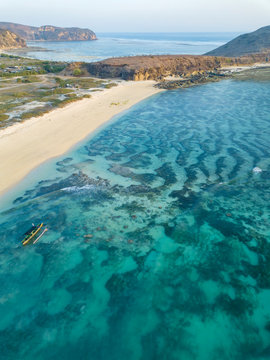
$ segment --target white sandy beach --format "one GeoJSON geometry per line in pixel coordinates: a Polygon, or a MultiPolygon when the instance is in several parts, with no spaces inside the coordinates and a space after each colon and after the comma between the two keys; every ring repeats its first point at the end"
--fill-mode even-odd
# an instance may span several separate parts
{"type": "Polygon", "coordinates": [[[79,101],[53,111],[40,117],[30,119],[22,123],[16,124],[0,131],[0,194],[12,187],[28,174],[33,169],[48,159],[59,156],[67,151],[73,146],[110,119],[117,114],[129,108],[136,103],[152,95],[162,91],[153,87],[155,81],[127,82],[123,81],[116,87],[99,92],[94,92],[92,98],[79,101]]]}

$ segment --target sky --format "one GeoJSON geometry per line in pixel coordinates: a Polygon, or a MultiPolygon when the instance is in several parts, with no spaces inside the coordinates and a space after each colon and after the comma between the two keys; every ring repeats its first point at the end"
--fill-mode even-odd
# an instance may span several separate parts
{"type": "Polygon", "coordinates": [[[96,32],[204,32],[248,32],[270,24],[270,0],[44,0],[1,0],[0,21],[7,21],[36,26],[45,25],[52,25],[69,27],[73,26],[89,28],[96,32]]]}

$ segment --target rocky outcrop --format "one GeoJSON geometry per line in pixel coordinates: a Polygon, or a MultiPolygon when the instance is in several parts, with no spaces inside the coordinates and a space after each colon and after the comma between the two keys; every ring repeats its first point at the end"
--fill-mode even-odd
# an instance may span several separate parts
{"type": "Polygon", "coordinates": [[[205,72],[209,78],[209,71],[215,72],[222,67],[233,66],[250,65],[256,63],[256,62],[265,63],[270,61],[270,50],[269,53],[254,54],[240,57],[227,58],[229,57],[178,55],[165,55],[124,57],[107,59],[99,62],[89,63],[85,63],[81,65],[83,70],[91,75],[103,78],[121,78],[125,80],[133,80],[137,81],[144,80],[161,80],[168,76],[179,76],[190,79],[191,76],[203,75],[200,79],[204,80],[205,72]]]}
{"type": "Polygon", "coordinates": [[[133,80],[137,81],[144,80],[153,80],[172,75],[179,75],[188,74],[194,72],[214,69],[220,65],[219,59],[207,56],[177,55],[159,55],[155,56],[137,56],[131,57],[113,58],[93,63],[87,64],[87,70],[92,75],[104,78],[122,78],[126,80],[133,80]]]}
{"type": "Polygon", "coordinates": [[[266,26],[259,29],[251,33],[244,34],[239,36],[222,46],[218,47],[218,48],[207,53],[206,55],[217,56],[235,57],[244,55],[257,53],[266,52],[270,51],[270,26],[266,26]]]}
{"type": "Polygon", "coordinates": [[[203,84],[211,82],[215,82],[230,76],[226,75],[218,71],[216,72],[209,71],[205,71],[203,72],[191,75],[188,77],[182,79],[163,81],[155,85],[157,87],[162,89],[171,90],[179,88],[187,88],[196,85],[203,84]]]}
{"type": "Polygon", "coordinates": [[[1,30],[0,28],[0,49],[12,49],[26,47],[26,41],[14,33],[10,31],[6,30],[1,30]]]}
{"type": "Polygon", "coordinates": [[[10,30],[24,39],[30,41],[84,41],[97,40],[96,36],[94,32],[88,29],[83,29],[74,27],[70,28],[65,28],[48,25],[43,26],[39,27],[28,26],[19,24],[4,22],[0,22],[0,29],[10,30]]]}

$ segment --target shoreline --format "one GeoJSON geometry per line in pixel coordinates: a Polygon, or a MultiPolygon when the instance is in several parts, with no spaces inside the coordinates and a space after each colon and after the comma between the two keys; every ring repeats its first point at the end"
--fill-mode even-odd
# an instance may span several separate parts
{"type": "Polygon", "coordinates": [[[254,63],[256,64],[243,66],[236,65],[228,67],[222,67],[216,70],[209,70],[199,73],[192,74],[188,77],[178,76],[168,76],[161,82],[157,83],[156,87],[163,89],[170,90],[188,88],[195,86],[209,83],[227,79],[239,79],[244,76],[248,79],[252,79],[254,76],[254,72],[259,71],[268,71],[270,68],[270,63],[254,63]]]}
{"type": "Polygon", "coordinates": [[[232,74],[250,70],[256,70],[268,68],[270,67],[270,64],[265,62],[266,63],[258,63],[258,62],[253,64],[247,65],[241,65],[223,66],[219,70],[225,73],[227,72],[232,74]]]}
{"type": "Polygon", "coordinates": [[[128,109],[137,103],[147,98],[164,90],[158,89],[154,87],[155,81],[142,81],[138,82],[130,81],[122,81],[118,86],[98,92],[93,93],[91,99],[84,99],[61,108],[56,109],[39,117],[29,119],[22,123],[15,124],[7,128],[0,131],[0,195],[2,195],[18,183],[35,168],[50,159],[62,155],[79,142],[81,141],[107,122],[116,115],[128,109]]]}
{"type": "MultiPolygon", "coordinates": [[[[0,131],[0,196],[7,192],[24,178],[33,170],[40,165],[50,159],[64,154],[75,145],[93,133],[99,128],[108,122],[115,116],[128,109],[137,103],[168,88],[153,86],[160,84],[155,80],[133,81],[128,81],[122,80],[117,86],[110,89],[105,89],[100,92],[93,92],[90,99],[85,99],[69,104],[62,108],[58,108],[38,117],[31,118],[23,122],[12,125],[0,131]]],[[[224,67],[219,70],[227,75],[237,75],[251,70],[258,70],[264,68],[269,68],[270,64],[258,63],[247,66],[238,66],[224,67]]],[[[168,83],[177,83],[177,80],[169,80],[168,83]]],[[[196,85],[196,83],[188,86],[196,85]]]]}

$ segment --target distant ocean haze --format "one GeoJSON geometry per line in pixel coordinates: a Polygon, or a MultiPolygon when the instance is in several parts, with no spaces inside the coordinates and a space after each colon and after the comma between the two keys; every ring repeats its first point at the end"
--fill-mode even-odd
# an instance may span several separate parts
{"type": "Polygon", "coordinates": [[[239,33],[201,33],[196,32],[192,33],[97,33],[98,41],[80,41],[58,42],[38,42],[30,41],[27,43],[29,47],[35,47],[35,49],[24,49],[24,55],[37,59],[57,61],[84,61],[89,62],[102,60],[110,57],[159,54],[183,54],[200,55],[212,50],[234,38],[239,33]]]}

